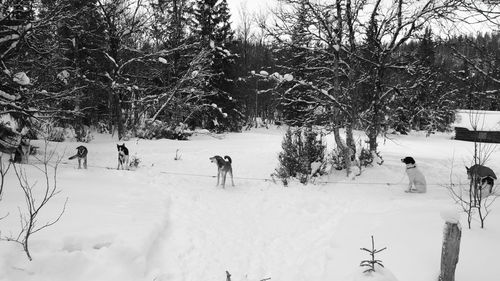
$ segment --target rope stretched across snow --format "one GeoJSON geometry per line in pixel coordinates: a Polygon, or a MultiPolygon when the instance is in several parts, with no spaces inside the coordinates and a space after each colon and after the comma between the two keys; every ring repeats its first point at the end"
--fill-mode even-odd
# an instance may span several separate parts
{"type": "MultiPolygon", "coordinates": [[[[384,185],[391,186],[398,185],[402,184],[402,180],[396,182],[359,182],[355,181],[351,182],[343,181],[315,181],[315,183],[322,184],[336,184],[359,185],[384,185]]],[[[216,178],[216,175],[208,175],[191,173],[187,173],[168,171],[159,171],[159,173],[164,174],[170,175],[185,176],[203,177],[210,178],[216,178]]],[[[265,178],[243,177],[234,177],[234,179],[245,180],[251,180],[258,181],[271,182],[276,183],[276,180],[271,178],[265,178]]],[[[115,170],[116,168],[104,166],[88,165],[90,167],[111,170],[115,170]]],[[[427,183],[427,186],[445,186],[445,184],[441,183],[427,183]]],[[[65,162],[59,162],[59,165],[74,165],[73,163],[65,162]]],[[[39,163],[30,163],[31,165],[40,164],[44,164],[41,162],[39,163]]],[[[126,170],[129,171],[134,171],[132,170],[126,170]]]]}

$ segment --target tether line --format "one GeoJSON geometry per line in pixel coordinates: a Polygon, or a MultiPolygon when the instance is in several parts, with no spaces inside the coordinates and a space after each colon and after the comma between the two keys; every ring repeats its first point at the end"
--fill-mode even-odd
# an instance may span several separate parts
{"type": "MultiPolygon", "coordinates": [[[[335,184],[358,185],[398,185],[403,184],[402,181],[403,177],[400,181],[396,182],[360,182],[352,181],[354,182],[338,181],[317,181],[314,183],[323,184],[335,184]]],[[[208,175],[192,173],[173,172],[167,171],[159,171],[159,173],[164,174],[170,175],[185,176],[203,177],[210,178],[216,178],[218,175],[208,175]]],[[[234,179],[247,180],[259,181],[270,182],[275,182],[277,181],[269,178],[238,177],[233,177],[234,179]]],[[[87,167],[99,168],[101,169],[114,170],[117,168],[112,167],[92,165],[87,165],[87,167]]],[[[427,183],[427,186],[444,186],[447,184],[441,183],[427,183]]],[[[76,165],[71,163],[67,162],[60,162],[56,165],[76,165]]],[[[44,165],[43,161],[38,163],[30,163],[27,165],[37,165],[35,164],[44,165]]],[[[54,161],[49,161],[50,163],[54,161]]]]}

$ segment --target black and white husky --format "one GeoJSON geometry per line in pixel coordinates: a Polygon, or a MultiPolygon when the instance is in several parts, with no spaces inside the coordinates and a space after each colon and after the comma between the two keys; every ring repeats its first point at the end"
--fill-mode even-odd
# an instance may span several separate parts
{"type": "Polygon", "coordinates": [[[77,153],[69,158],[69,160],[71,160],[77,158],[78,158],[78,169],[81,169],[81,163],[83,160],[83,165],[86,170],[87,168],[87,159],[88,151],[86,147],[84,146],[78,146],[77,149],[77,153]]]}
{"type": "Polygon", "coordinates": [[[125,147],[125,144],[119,145],[117,143],[118,155],[118,165],[117,170],[119,170],[121,165],[122,169],[128,169],[129,165],[129,152],[128,148],[125,147]]]}

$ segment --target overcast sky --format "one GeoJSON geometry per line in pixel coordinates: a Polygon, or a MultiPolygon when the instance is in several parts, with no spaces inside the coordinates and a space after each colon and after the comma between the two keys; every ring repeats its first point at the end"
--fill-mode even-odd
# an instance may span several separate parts
{"type": "Polygon", "coordinates": [[[275,3],[275,0],[227,0],[231,12],[232,20],[232,25],[233,29],[236,29],[239,24],[240,20],[239,19],[239,13],[241,5],[244,4],[246,5],[247,9],[250,14],[254,12],[259,12],[260,10],[265,11],[267,10],[268,6],[272,6],[273,3],[275,3]]]}
{"type": "MultiPolygon", "coordinates": [[[[258,13],[261,11],[265,14],[272,14],[269,12],[273,6],[276,5],[278,0],[226,0],[228,3],[230,9],[232,22],[232,27],[235,31],[238,28],[240,21],[239,11],[242,4],[245,6],[250,15],[253,13],[258,13]]],[[[433,31],[439,33],[445,30],[454,34],[472,34],[478,32],[492,32],[492,27],[485,24],[473,25],[469,25],[462,23],[455,23],[445,27],[441,26],[437,26],[433,28],[433,31]]],[[[498,24],[495,29],[498,30],[498,24]]]]}

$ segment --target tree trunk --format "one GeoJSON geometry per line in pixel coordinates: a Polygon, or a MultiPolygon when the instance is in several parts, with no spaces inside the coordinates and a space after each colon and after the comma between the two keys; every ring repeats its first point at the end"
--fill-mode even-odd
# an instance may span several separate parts
{"type": "Polygon", "coordinates": [[[111,134],[114,134],[114,127],[115,123],[114,112],[113,106],[114,106],[113,98],[113,93],[112,89],[107,89],[109,90],[108,95],[108,107],[109,113],[108,111],[109,116],[108,130],[111,134]]]}
{"type": "Polygon", "coordinates": [[[117,128],[118,134],[118,139],[120,140],[123,138],[124,134],[124,130],[122,113],[121,102],[120,97],[118,93],[115,93],[114,96],[114,101],[115,115],[117,128]]]}
{"type": "Polygon", "coordinates": [[[354,140],[353,131],[353,123],[350,119],[348,124],[346,124],[346,143],[347,145],[351,150],[354,154],[356,151],[356,145],[354,140]]]}
{"type": "Polygon", "coordinates": [[[446,222],[444,233],[443,246],[442,244],[441,266],[441,270],[439,278],[439,281],[455,281],[455,270],[459,259],[459,255],[461,235],[461,228],[459,223],[446,222]]]}
{"type": "Polygon", "coordinates": [[[346,167],[346,176],[349,176],[351,171],[351,155],[350,150],[342,140],[340,134],[340,130],[339,126],[335,123],[333,130],[335,142],[336,142],[338,151],[343,155],[344,159],[344,163],[346,167]]]}
{"type": "Polygon", "coordinates": [[[374,153],[375,152],[376,154],[378,146],[377,139],[379,133],[379,129],[376,128],[380,125],[378,125],[377,117],[373,117],[373,122],[371,126],[368,130],[368,138],[369,148],[370,152],[374,153]]]}

